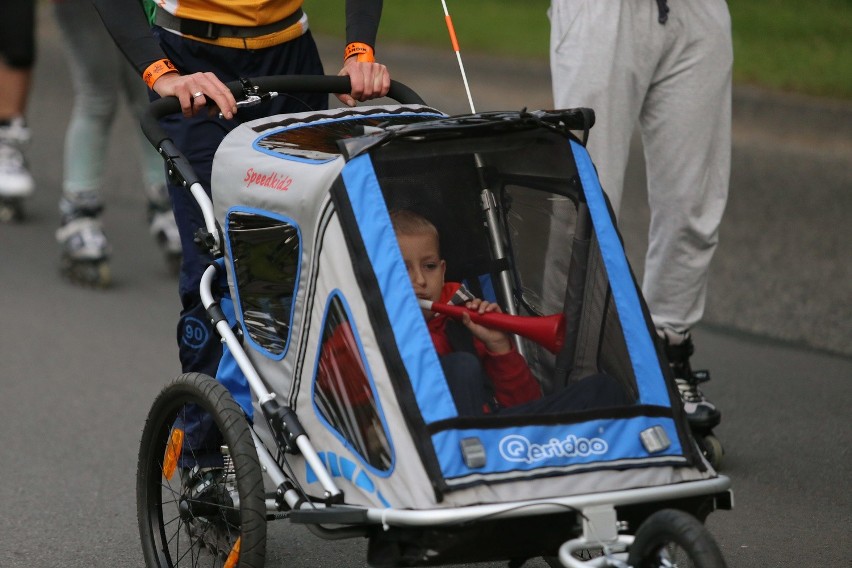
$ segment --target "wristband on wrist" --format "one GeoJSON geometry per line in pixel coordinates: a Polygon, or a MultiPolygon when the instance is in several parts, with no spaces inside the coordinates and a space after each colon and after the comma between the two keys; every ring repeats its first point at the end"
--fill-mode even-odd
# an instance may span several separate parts
{"type": "Polygon", "coordinates": [[[364,43],[356,42],[352,42],[345,47],[344,54],[344,61],[353,56],[353,55],[357,56],[357,62],[375,62],[374,51],[372,47],[364,43]]]}
{"type": "Polygon", "coordinates": [[[147,67],[142,74],[143,79],[149,88],[153,89],[154,83],[163,75],[169,73],[177,73],[178,71],[170,60],[166,59],[160,59],[147,67]]]}

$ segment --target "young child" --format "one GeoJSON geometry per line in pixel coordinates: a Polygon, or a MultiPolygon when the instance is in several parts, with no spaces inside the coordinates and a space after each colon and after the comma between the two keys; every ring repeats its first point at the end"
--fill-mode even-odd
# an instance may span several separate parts
{"type": "MultiPolygon", "coordinates": [[[[468,314],[463,314],[461,323],[446,316],[424,309],[423,313],[457,409],[459,416],[475,416],[490,413],[511,414],[561,412],[624,405],[632,402],[618,382],[608,374],[594,374],[545,397],[538,382],[506,333],[474,323],[468,314]]],[[[425,218],[409,210],[394,210],[390,215],[399,246],[415,293],[419,299],[443,303],[460,303],[480,313],[501,312],[500,305],[472,297],[458,282],[444,282],[446,264],[440,254],[440,242],[437,228],[425,218]]]]}
{"type": "MultiPolygon", "coordinates": [[[[542,394],[540,386],[522,357],[507,334],[475,323],[465,313],[461,322],[462,329],[456,329],[459,323],[446,316],[424,309],[428,328],[441,362],[447,381],[460,415],[477,415],[539,399],[542,394]]],[[[441,258],[438,231],[430,221],[410,210],[398,210],[391,213],[391,219],[412,285],[418,298],[434,302],[448,303],[460,290],[460,283],[443,281],[447,263],[441,258]]],[[[481,313],[501,312],[499,305],[475,298],[465,301],[465,306],[481,313]]]]}

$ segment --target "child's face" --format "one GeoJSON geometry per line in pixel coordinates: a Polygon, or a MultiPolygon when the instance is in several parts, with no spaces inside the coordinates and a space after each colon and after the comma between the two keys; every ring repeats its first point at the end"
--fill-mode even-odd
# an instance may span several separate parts
{"type": "MultiPolygon", "coordinates": [[[[414,291],[419,299],[424,299],[434,302],[439,300],[444,283],[445,261],[440,258],[438,240],[433,234],[398,234],[397,238],[414,291]]],[[[424,316],[431,317],[432,312],[424,309],[424,316]]]]}

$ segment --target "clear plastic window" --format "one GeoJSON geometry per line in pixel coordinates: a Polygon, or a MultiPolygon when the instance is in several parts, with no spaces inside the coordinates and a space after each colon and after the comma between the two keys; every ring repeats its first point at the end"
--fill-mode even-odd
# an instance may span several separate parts
{"type": "Polygon", "coordinates": [[[246,332],[253,343],[275,356],[283,355],[289,335],[292,310],[299,270],[300,250],[300,236],[296,226],[285,221],[247,212],[231,212],[228,216],[228,234],[240,308],[246,332]]]}
{"type": "Polygon", "coordinates": [[[329,304],[318,363],[314,401],[321,414],[328,422],[370,465],[379,470],[388,470],[391,464],[391,449],[380,416],[376,399],[368,375],[368,370],[357,341],[356,335],[340,297],[334,295],[329,304]]]}

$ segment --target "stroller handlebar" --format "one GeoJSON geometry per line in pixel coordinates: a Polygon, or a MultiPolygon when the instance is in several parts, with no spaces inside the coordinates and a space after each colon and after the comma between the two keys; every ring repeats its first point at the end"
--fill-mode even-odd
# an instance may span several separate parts
{"type": "MultiPolygon", "coordinates": [[[[314,75],[284,75],[252,78],[250,85],[262,93],[277,92],[304,92],[337,94],[351,92],[350,78],[346,76],[314,75]]],[[[174,156],[175,147],[163,147],[165,141],[171,142],[159,123],[159,119],[181,111],[178,98],[172,96],[153,101],[140,120],[143,132],[151,144],[157,149],[174,156]]],[[[421,97],[411,88],[392,79],[389,91],[386,96],[402,104],[425,104],[421,97]]],[[[225,83],[238,101],[245,93],[245,86],[239,81],[225,83]]]]}

